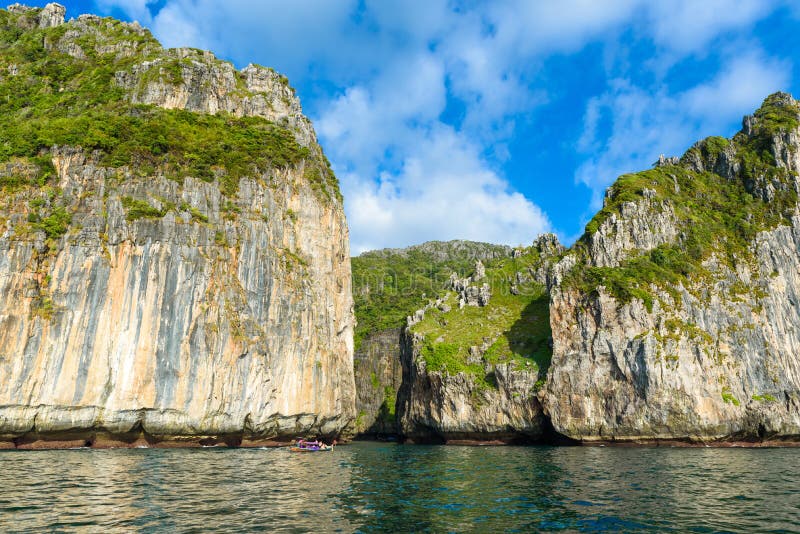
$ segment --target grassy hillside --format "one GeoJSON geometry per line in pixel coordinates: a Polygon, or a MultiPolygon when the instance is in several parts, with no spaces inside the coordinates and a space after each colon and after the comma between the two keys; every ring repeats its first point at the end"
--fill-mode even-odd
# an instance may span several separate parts
{"type": "Polygon", "coordinates": [[[589,295],[601,284],[622,303],[638,297],[651,310],[654,297],[651,285],[667,290],[679,299],[675,288],[679,283],[688,288],[695,282],[707,282],[712,275],[703,264],[712,257],[732,267],[751,261],[753,253],[750,246],[757,233],[790,221],[799,200],[793,178],[787,169],[778,165],[772,153],[773,136],[797,127],[800,108],[785,95],[777,94],[767,98],[755,114],[756,122],[752,134],[739,133],[730,140],[718,137],[710,137],[692,147],[676,165],[669,165],[620,177],[613,185],[605,206],[588,224],[584,235],[573,249],[579,258],[586,262],[588,239],[612,213],[619,213],[623,203],[642,199],[646,190],[655,191],[655,198],[669,203],[674,210],[682,233],[678,242],[662,245],[644,254],[633,254],[619,267],[590,267],[574,269],[568,283],[589,295]],[[738,169],[734,176],[724,176],[715,172],[724,153],[727,161],[738,169]]]}
{"type": "MultiPolygon", "coordinates": [[[[260,118],[238,118],[222,114],[208,115],[127,103],[122,89],[114,81],[116,73],[129,70],[135,65],[164,56],[165,52],[149,33],[112,19],[99,19],[95,22],[81,22],[85,27],[77,28],[75,22],[41,30],[31,23],[37,12],[18,14],[0,10],[0,129],[0,161],[15,161],[35,166],[40,170],[30,176],[3,176],[2,188],[42,187],[53,176],[47,151],[55,145],[78,146],[101,154],[101,165],[133,168],[140,176],[149,176],[156,170],[177,181],[189,176],[209,181],[219,180],[222,191],[231,197],[237,193],[240,177],[275,167],[290,167],[309,157],[309,149],[298,144],[290,130],[260,118]],[[60,51],[76,47],[82,52],[73,56],[60,51]]],[[[324,183],[324,191],[333,190],[338,196],[338,186],[325,161],[319,161],[308,167],[307,179],[324,183]]],[[[172,58],[142,76],[157,77],[179,83],[181,74],[180,59],[172,58]]]]}
{"type": "Polygon", "coordinates": [[[422,352],[428,370],[454,374],[463,372],[475,375],[486,386],[493,385],[493,372],[487,372],[483,364],[511,363],[517,368],[538,371],[542,381],[550,363],[552,352],[550,344],[549,297],[544,286],[530,278],[530,274],[552,258],[544,258],[536,248],[531,247],[518,257],[486,261],[486,278],[476,281],[475,285],[489,284],[493,296],[485,307],[468,306],[459,309],[457,293],[448,290],[444,296],[444,306],[430,308],[422,321],[412,327],[412,331],[425,336],[422,352]],[[470,347],[486,347],[481,363],[469,363],[470,347]],[[518,283],[517,273],[526,278],[522,283],[518,283]],[[516,291],[511,291],[513,282],[516,291]]]}
{"type": "Polygon", "coordinates": [[[451,273],[456,272],[463,276],[472,272],[476,259],[510,255],[510,248],[504,246],[462,241],[447,242],[432,242],[405,249],[390,249],[367,252],[352,259],[353,289],[356,317],[359,322],[355,332],[356,346],[359,347],[364,337],[370,333],[403,326],[406,318],[424,305],[427,299],[442,294],[446,283],[451,273]]]}

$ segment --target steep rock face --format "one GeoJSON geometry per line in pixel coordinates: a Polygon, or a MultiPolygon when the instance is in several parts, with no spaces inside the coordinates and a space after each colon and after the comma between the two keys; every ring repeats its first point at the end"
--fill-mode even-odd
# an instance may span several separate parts
{"type": "Polygon", "coordinates": [[[352,259],[356,318],[358,325],[356,331],[355,374],[357,385],[357,431],[366,435],[394,434],[398,432],[395,403],[402,376],[400,357],[400,330],[409,315],[413,313],[425,299],[444,292],[448,286],[451,274],[455,271],[462,275],[468,275],[477,260],[493,260],[510,257],[512,249],[506,246],[466,241],[433,242],[401,249],[386,249],[366,252],[352,259]]]}
{"type": "Polygon", "coordinates": [[[357,396],[356,401],[357,421],[355,431],[360,434],[370,436],[393,435],[398,433],[395,417],[396,397],[402,381],[402,370],[399,354],[400,329],[391,329],[369,334],[363,341],[354,355],[354,368],[357,396]]]}
{"type": "Polygon", "coordinates": [[[527,369],[508,362],[485,366],[487,371],[482,377],[480,373],[465,372],[429,371],[422,350],[425,338],[406,331],[403,337],[402,351],[403,377],[398,406],[400,431],[405,439],[412,442],[500,441],[505,442],[541,440],[545,434],[546,425],[537,394],[538,369],[527,369]],[[491,384],[486,383],[485,375],[490,375],[491,384]]]}
{"type": "MultiPolygon", "coordinates": [[[[161,106],[274,120],[280,123],[231,123],[230,130],[253,126],[250,136],[266,134],[271,164],[242,165],[237,173],[219,164],[194,177],[192,165],[175,166],[181,144],[165,139],[156,153],[136,146],[129,164],[113,164],[128,155],[111,149],[59,146],[43,147],[35,158],[13,156],[0,170],[4,192],[0,220],[0,440],[70,439],[132,441],[143,436],[151,441],[184,440],[237,444],[251,440],[290,438],[298,434],[348,435],[356,417],[352,335],[354,326],[347,226],[338,191],[326,172],[324,158],[292,92],[272,70],[250,67],[239,73],[207,53],[163,50],[138,26],[87,16],[63,25],[63,10],[52,4],[43,10],[15,7],[2,21],[25,29],[33,18],[45,34],[31,36],[30,43],[45,43],[44,57],[65,54],[96,69],[99,57],[119,68],[106,91],[125,90],[119,98],[161,106]],[[189,56],[203,58],[185,69],[186,82],[165,88],[142,72],[140,55],[157,64],[189,56]],[[225,82],[209,94],[207,83],[230,79],[245,81],[238,100],[224,98],[225,82]],[[297,140],[298,146],[281,135],[281,127],[297,140]]],[[[150,110],[135,107],[133,123],[150,110]]],[[[23,73],[26,65],[17,63],[14,70],[23,73]]]]}
{"type": "Polygon", "coordinates": [[[587,234],[557,268],[552,288],[551,319],[554,346],[553,359],[542,401],[556,431],[583,441],[676,439],[700,441],[731,440],[795,439],[800,435],[800,315],[797,310],[800,294],[800,218],[798,214],[798,122],[800,106],[786,94],[772,95],[754,116],[745,118],[743,131],[731,141],[713,137],[693,147],[679,162],[619,180],[602,212],[587,228],[587,234]],[[629,234],[634,227],[644,234],[635,238],[629,234]],[[622,195],[625,201],[613,202],[614,195],[622,195]]]}
{"type": "MultiPolygon", "coordinates": [[[[644,189],[642,200],[623,202],[620,206],[618,212],[611,213],[607,219],[602,222],[596,232],[588,234],[588,245],[593,265],[604,267],[618,265],[630,251],[655,249],[658,245],[674,241],[677,236],[678,227],[672,207],[667,203],[656,200],[654,190],[644,189]]],[[[614,191],[612,187],[607,193],[613,199],[614,191]]]]}
{"type": "Polygon", "coordinates": [[[537,394],[543,383],[550,357],[550,336],[547,292],[545,288],[553,262],[564,252],[553,236],[541,236],[530,249],[518,251],[514,256],[484,265],[479,261],[472,276],[464,279],[454,278],[458,283],[445,295],[409,317],[402,338],[403,383],[399,392],[397,408],[401,434],[408,440],[419,442],[501,441],[506,442],[541,440],[549,430],[537,394]],[[483,297],[468,305],[463,295],[478,287],[487,288],[483,297]]]}
{"type": "Polygon", "coordinates": [[[186,109],[192,111],[210,113],[226,112],[236,116],[254,116],[285,124],[292,128],[304,146],[317,142],[310,122],[302,113],[299,100],[285,77],[271,69],[250,64],[239,72],[231,63],[220,62],[212,53],[188,48],[170,49],[161,57],[134,65],[130,70],[116,73],[115,82],[129,94],[131,102],[155,105],[169,109],[186,109]]]}

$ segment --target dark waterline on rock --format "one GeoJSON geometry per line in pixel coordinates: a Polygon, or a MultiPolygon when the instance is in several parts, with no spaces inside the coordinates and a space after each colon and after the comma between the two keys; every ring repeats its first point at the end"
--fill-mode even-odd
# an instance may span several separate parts
{"type": "Polygon", "coordinates": [[[284,449],[163,449],[23,451],[0,451],[0,531],[145,531],[149,532],[334,531],[532,531],[536,530],[750,532],[796,531],[800,526],[800,449],[713,449],[516,447],[486,448],[354,443],[329,453],[293,454],[284,449]]]}

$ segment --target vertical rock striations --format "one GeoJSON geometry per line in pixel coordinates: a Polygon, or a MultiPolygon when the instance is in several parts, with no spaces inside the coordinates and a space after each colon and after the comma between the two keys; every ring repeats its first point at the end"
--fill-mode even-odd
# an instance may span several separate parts
{"type": "Polygon", "coordinates": [[[348,233],[337,183],[286,79],[267,68],[249,66],[240,72],[206,52],[164,49],[140,26],[86,15],[64,24],[62,7],[52,4],[41,10],[16,5],[0,13],[4,41],[0,59],[0,120],[7,139],[0,149],[0,226],[0,439],[22,443],[39,439],[129,442],[136,440],[240,444],[255,440],[290,438],[299,434],[348,435],[356,417],[353,369],[353,318],[348,233]]]}
{"type": "Polygon", "coordinates": [[[402,371],[399,345],[400,329],[389,329],[383,331],[371,333],[363,341],[354,356],[354,370],[357,391],[356,406],[358,414],[355,431],[363,436],[380,437],[398,435],[398,428],[396,422],[396,397],[402,381],[402,371]]]}
{"type": "Polygon", "coordinates": [[[604,209],[588,224],[586,234],[557,267],[552,295],[551,317],[554,345],[553,359],[543,397],[544,408],[557,431],[583,441],[680,440],[696,441],[790,439],[800,438],[800,275],[800,212],[798,206],[800,159],[800,105],[786,94],[775,94],[752,116],[745,118],[743,130],[732,139],[710,138],[695,145],[678,161],[666,160],[650,171],[621,177],[609,191],[604,209]]]}

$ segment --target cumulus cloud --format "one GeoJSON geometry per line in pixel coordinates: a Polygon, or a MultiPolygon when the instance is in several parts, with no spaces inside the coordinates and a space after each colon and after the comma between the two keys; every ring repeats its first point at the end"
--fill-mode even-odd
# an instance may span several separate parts
{"type": "Polygon", "coordinates": [[[138,20],[141,24],[148,25],[152,23],[152,16],[148,6],[156,0],[96,0],[97,6],[102,10],[109,10],[116,8],[124,13],[133,20],[138,20]]]}
{"type": "Polygon", "coordinates": [[[446,106],[446,91],[444,70],[440,62],[427,53],[389,67],[367,87],[355,86],[347,89],[345,93],[325,107],[317,121],[318,131],[334,153],[364,173],[373,173],[380,163],[391,164],[387,159],[387,152],[400,150],[407,153],[413,146],[417,146],[416,130],[435,122],[446,106]]]}
{"type": "Polygon", "coordinates": [[[592,0],[562,0],[558,2],[533,2],[525,0],[516,0],[507,2],[494,2],[488,9],[487,18],[495,29],[493,33],[495,38],[502,47],[526,55],[574,51],[583,47],[587,43],[630,21],[641,6],[649,3],[641,0],[615,0],[607,2],[599,2],[592,0]]]}
{"type": "Polygon", "coordinates": [[[676,0],[672,2],[648,2],[648,23],[654,39],[660,46],[680,53],[705,52],[708,44],[720,34],[750,25],[768,15],[778,7],[780,3],[773,0],[704,0],[700,2],[693,0],[676,0]]]}
{"type": "Polygon", "coordinates": [[[593,208],[598,207],[603,189],[620,173],[646,168],[660,153],[677,154],[701,136],[721,133],[769,93],[788,83],[790,66],[765,56],[756,45],[738,39],[738,52],[719,47],[720,41],[744,31],[791,1],[711,0],[701,3],[683,0],[667,3],[638,0],[532,2],[528,0],[453,3],[447,0],[402,0],[364,3],[357,0],[294,0],[290,8],[277,0],[97,0],[99,6],[119,9],[152,25],[154,32],[166,45],[207,47],[242,65],[254,61],[278,68],[299,85],[308,84],[316,92],[304,104],[318,127],[319,136],[342,182],[355,252],[366,247],[400,246],[431,239],[472,238],[508,243],[526,242],[552,226],[540,208],[517,192],[503,169],[509,142],[520,134],[518,124],[551,118],[536,114],[558,98],[558,80],[543,76],[547,63],[596,46],[605,62],[606,85],[576,106],[585,106],[582,135],[577,130],[575,183],[587,186],[594,194],[593,208]],[[688,59],[706,60],[705,72],[696,72],[690,86],[674,85],[676,73],[688,59]]]}
{"type": "Polygon", "coordinates": [[[419,132],[419,149],[404,160],[401,170],[395,174],[383,173],[377,183],[346,172],[341,174],[351,228],[352,253],[389,246],[399,246],[426,240],[459,238],[510,244],[530,243],[534,236],[551,229],[549,221],[539,208],[520,194],[511,190],[508,183],[490,170],[478,155],[478,150],[449,127],[440,126],[426,132],[419,132]]]}
{"type": "Polygon", "coordinates": [[[446,81],[442,64],[428,53],[387,70],[368,87],[351,87],[327,108],[316,122],[334,163],[342,183],[351,231],[352,248],[355,253],[372,248],[388,246],[402,246],[426,240],[459,238],[515,244],[531,241],[535,235],[549,229],[549,222],[539,208],[511,188],[480,156],[481,147],[470,142],[468,136],[441,122],[438,118],[446,106],[446,81]]]}
{"type": "Polygon", "coordinates": [[[187,14],[185,6],[178,2],[168,4],[162,8],[152,22],[152,30],[165,47],[185,47],[189,46],[197,48],[213,48],[214,42],[211,36],[187,14]]]}
{"type": "Polygon", "coordinates": [[[721,129],[732,118],[754,110],[765,96],[788,86],[791,66],[788,62],[764,57],[759,53],[750,52],[732,57],[723,67],[714,79],[686,91],[680,98],[688,115],[698,117],[711,129],[721,129]]]}
{"type": "Polygon", "coordinates": [[[783,62],[769,59],[753,52],[730,58],[714,78],[678,93],[670,93],[664,85],[655,90],[635,86],[627,80],[614,80],[606,93],[589,101],[584,118],[584,132],[577,146],[587,154],[587,159],[576,172],[576,179],[591,188],[594,193],[592,208],[596,210],[600,206],[603,190],[622,174],[648,168],[661,154],[680,155],[693,142],[707,136],[724,134],[732,123],[757,108],[765,96],[785,87],[789,78],[790,66],[783,62]]]}

